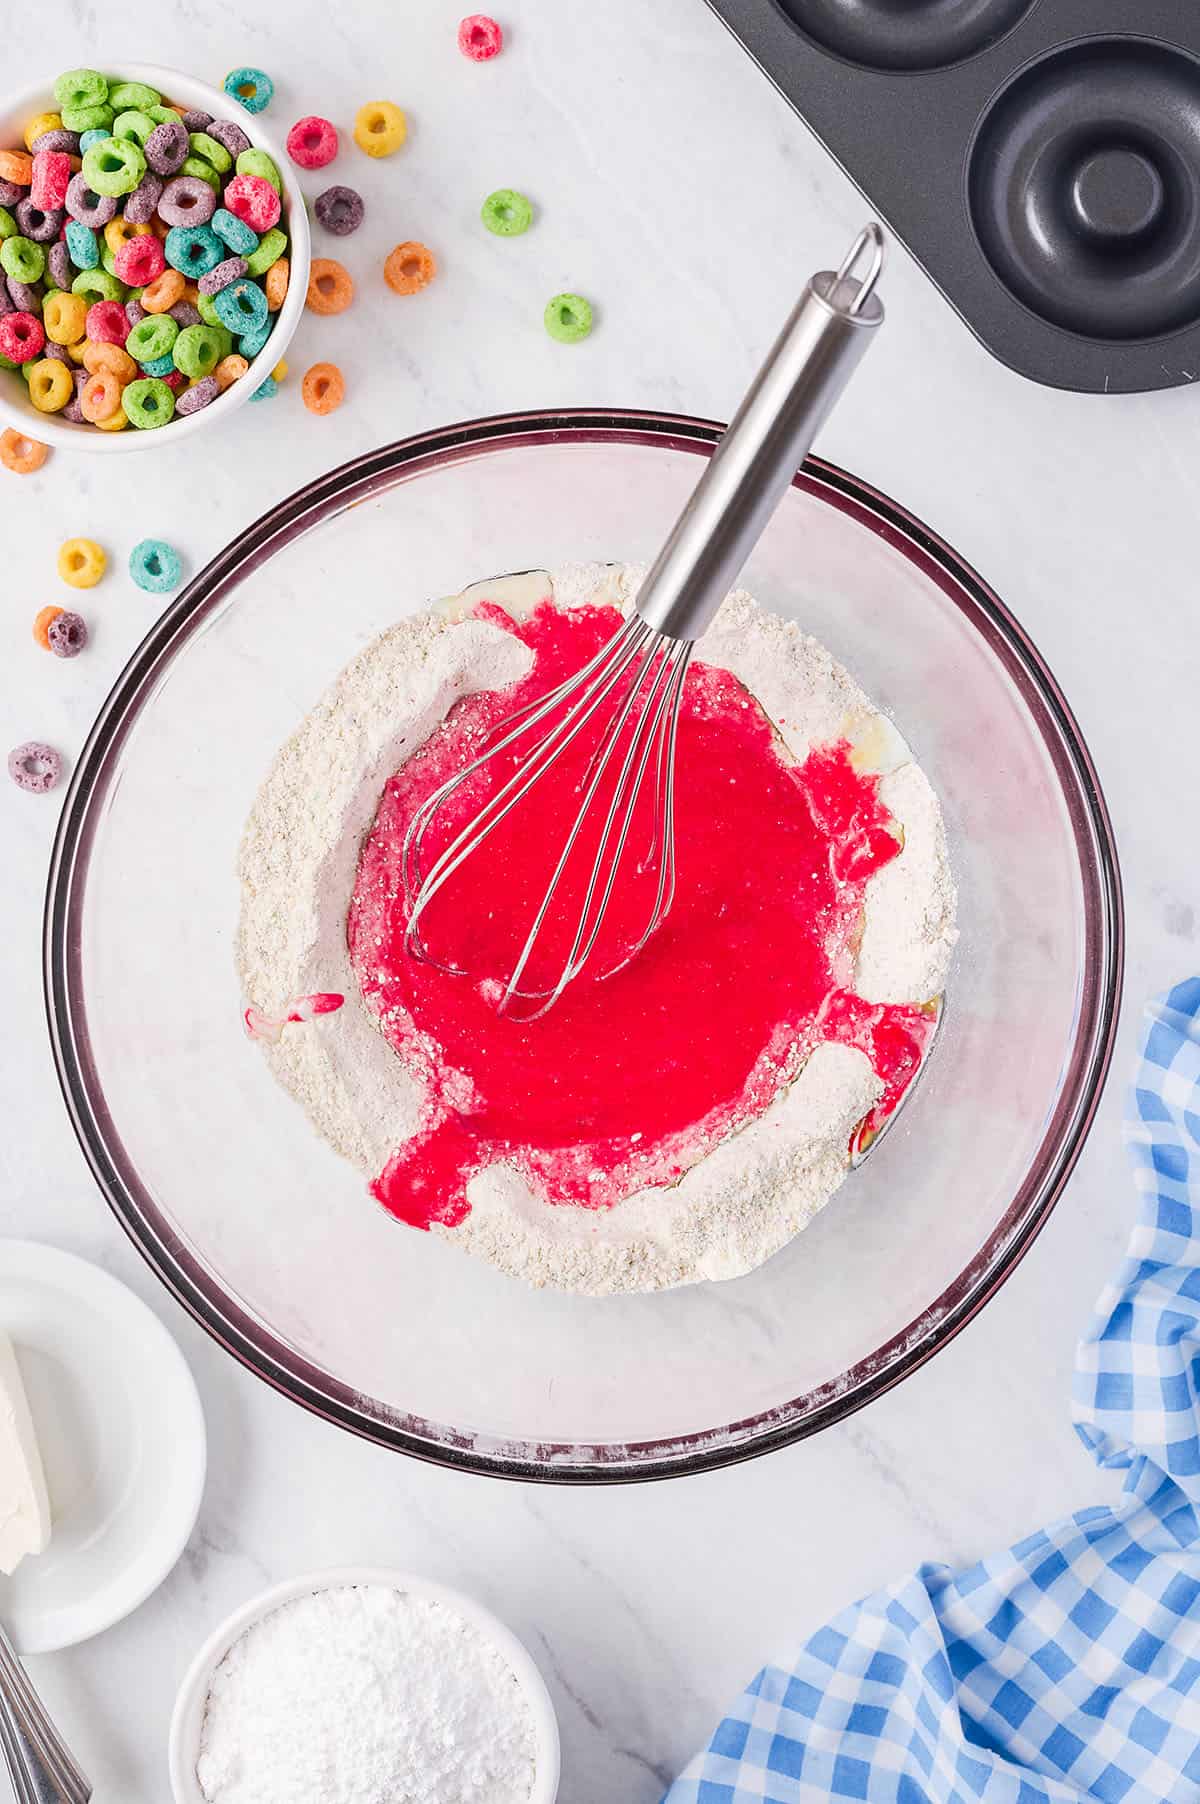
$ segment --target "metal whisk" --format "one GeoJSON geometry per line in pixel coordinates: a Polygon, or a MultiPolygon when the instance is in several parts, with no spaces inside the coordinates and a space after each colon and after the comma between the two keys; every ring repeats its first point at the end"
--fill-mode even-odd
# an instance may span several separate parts
{"type": "Polygon", "coordinates": [[[506,984],[496,984],[501,1014],[520,1000],[524,1020],[546,1013],[584,969],[597,946],[647,784],[654,782],[649,850],[633,866],[650,896],[644,926],[627,935],[601,975],[610,975],[633,958],[667,917],[675,892],[675,777],[677,729],[684,682],[692,650],[734,582],[885,314],[875,290],[885,257],[882,230],[872,222],[859,233],[839,268],[812,276],[637,595],[635,610],[590,662],[555,689],[500,722],[483,752],[427,797],[409,823],[401,858],[408,907],[407,949],[414,957],[432,959],[421,925],[431,902],[507,816],[523,802],[593,721],[600,735],[580,778],[578,809],[506,984]],[[422,851],[431,828],[464,784],[523,742],[513,770],[426,866],[422,851]],[[553,976],[533,978],[530,964],[552,925],[570,944],[553,976]],[[564,874],[591,845],[593,858],[569,903],[563,902],[564,874]],[[555,903],[569,912],[564,928],[555,903]]]}

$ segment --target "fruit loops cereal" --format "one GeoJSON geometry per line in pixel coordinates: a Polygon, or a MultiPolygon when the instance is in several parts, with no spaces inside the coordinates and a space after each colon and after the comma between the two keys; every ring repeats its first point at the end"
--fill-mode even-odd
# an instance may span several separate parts
{"type": "Polygon", "coordinates": [[[340,407],[345,395],[345,381],[341,371],[337,365],[327,362],[318,362],[307,371],[302,381],[302,398],[305,406],[315,414],[322,415],[330,413],[340,407]]]}
{"type": "Polygon", "coordinates": [[[84,649],[88,641],[88,630],[85,622],[79,614],[69,610],[58,610],[46,629],[47,648],[56,656],[62,658],[73,658],[84,649]]]}
{"type": "Polygon", "coordinates": [[[342,265],[334,259],[315,258],[311,261],[306,303],[311,311],[324,315],[338,314],[348,308],[354,297],[354,286],[352,278],[342,265]]]}
{"type": "MultiPolygon", "coordinates": [[[[35,409],[96,431],[155,430],[207,404],[240,377],[268,341],[287,292],[289,240],[282,221],[282,179],[274,161],[236,121],[172,106],[152,87],[80,67],[54,83],[55,108],[24,123],[25,148],[0,146],[0,358],[20,371],[35,409]]],[[[272,84],[262,70],[235,69],[224,82],[232,111],[260,112],[272,97],[272,84]]],[[[305,167],[319,167],[337,151],[337,134],[327,121],[310,117],[293,129],[305,167]]],[[[0,461],[19,474],[37,468],[28,439],[17,433],[0,442],[0,461]]],[[[361,199],[341,188],[331,230],[344,233],[361,219],[361,199]]],[[[353,292],[346,276],[329,291],[338,312],[353,292]]]]}
{"type": "Polygon", "coordinates": [[[390,155],[402,146],[407,136],[407,122],[404,112],[389,101],[369,102],[361,108],[356,117],[353,135],[356,143],[369,157],[378,158],[390,155]]]}
{"type": "Polygon", "coordinates": [[[579,295],[570,293],[559,293],[548,302],[544,312],[544,322],[546,330],[552,338],[562,343],[576,343],[587,337],[592,330],[593,320],[593,311],[589,302],[579,295]]]}
{"type": "Polygon", "coordinates": [[[85,538],[72,538],[63,544],[58,552],[57,567],[60,578],[71,586],[78,588],[90,588],[100,581],[106,567],[106,556],[102,549],[95,541],[85,538]]]}
{"type": "Polygon", "coordinates": [[[9,753],[7,764],[10,777],[20,788],[32,793],[46,793],[55,787],[61,777],[62,765],[60,754],[48,745],[38,742],[26,742],[9,753]]]}
{"type": "Polygon", "coordinates": [[[130,555],[129,568],[132,580],[141,589],[153,594],[169,593],[177,587],[181,579],[182,565],[179,554],[166,542],[154,539],[145,539],[136,545],[130,555]]]}
{"type": "Polygon", "coordinates": [[[289,155],[300,167],[311,170],[325,167],[337,157],[339,146],[338,134],[331,122],[318,116],[306,116],[298,121],[287,134],[286,147],[289,155]]]}
{"type": "Polygon", "coordinates": [[[457,40],[460,51],[469,59],[479,62],[489,60],[500,52],[503,46],[503,35],[500,25],[487,15],[475,14],[463,18],[458,27],[457,40]]]}
{"type": "Polygon", "coordinates": [[[482,222],[490,232],[502,236],[515,236],[525,233],[532,222],[533,210],[530,201],[522,194],[512,189],[500,189],[490,194],[484,202],[481,211],[482,222]]]}
{"type": "Polygon", "coordinates": [[[66,611],[54,604],[41,609],[35,617],[32,630],[35,641],[44,650],[50,650],[49,629],[52,623],[66,611]]]}
{"type": "Polygon", "coordinates": [[[411,295],[427,287],[437,273],[437,265],[433,253],[424,245],[416,241],[407,241],[396,246],[385,259],[384,274],[388,287],[398,294],[411,295]]]}
{"type": "Polygon", "coordinates": [[[365,211],[363,199],[354,189],[340,185],[335,185],[321,192],[314,204],[315,215],[321,226],[335,236],[346,236],[354,232],[362,223],[365,211]]]}
{"type": "Polygon", "coordinates": [[[10,428],[0,434],[0,461],[8,470],[20,475],[33,473],[42,467],[48,454],[48,446],[10,428]]]}

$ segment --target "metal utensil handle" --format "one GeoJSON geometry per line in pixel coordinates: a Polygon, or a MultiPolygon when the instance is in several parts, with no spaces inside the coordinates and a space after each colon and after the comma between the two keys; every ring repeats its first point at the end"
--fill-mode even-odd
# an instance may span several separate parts
{"type": "Polygon", "coordinates": [[[880,227],[872,222],[860,232],[839,269],[812,276],[638,593],[637,611],[647,624],[675,640],[693,640],[704,632],[743,566],[885,315],[874,290],[883,266],[884,242],[880,227]]]}
{"type": "Polygon", "coordinates": [[[0,1743],[18,1804],[88,1804],[93,1789],[48,1716],[7,1635],[0,1624],[0,1743]]]}

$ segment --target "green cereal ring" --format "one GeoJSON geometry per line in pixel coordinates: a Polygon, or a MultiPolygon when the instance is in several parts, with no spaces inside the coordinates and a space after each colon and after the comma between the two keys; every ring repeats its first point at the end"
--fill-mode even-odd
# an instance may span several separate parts
{"type": "Polygon", "coordinates": [[[81,134],[99,129],[107,132],[113,123],[114,115],[113,109],[107,104],[74,108],[64,106],[62,110],[63,129],[77,132],[81,134]]]}
{"type": "Polygon", "coordinates": [[[189,134],[189,141],[193,154],[206,160],[218,174],[223,174],[232,167],[233,159],[230,153],[223,145],[203,131],[196,131],[189,134]]]}
{"type": "Polygon", "coordinates": [[[253,336],[267,323],[269,315],[265,293],[257,283],[242,277],[228,284],[215,295],[214,303],[220,323],[236,334],[253,336]]]}
{"type": "Polygon", "coordinates": [[[45,266],[45,253],[41,245],[18,235],[6,237],[0,247],[0,265],[6,275],[21,283],[31,284],[41,279],[45,266]]]}
{"type": "Polygon", "coordinates": [[[115,254],[110,247],[106,239],[101,238],[99,246],[100,267],[112,276],[117,278],[117,271],[115,265],[115,254]]]}
{"type": "Polygon", "coordinates": [[[544,312],[545,329],[552,338],[562,343],[576,343],[587,337],[592,330],[593,312],[590,302],[578,295],[566,292],[555,296],[548,302],[544,312]]]}
{"type": "Polygon", "coordinates": [[[169,422],[174,412],[174,395],[167,382],[155,377],[143,377],[130,382],[122,391],[122,405],[127,418],[136,429],[155,429],[169,422]]]}
{"type": "Polygon", "coordinates": [[[205,158],[195,155],[185,157],[177,174],[190,176],[203,180],[212,188],[219,200],[221,193],[221,183],[217,171],[205,158]]]}
{"type": "Polygon", "coordinates": [[[180,329],[175,319],[169,313],[147,314],[130,329],[125,341],[125,349],[136,362],[143,363],[154,360],[172,352],[180,329]]]}
{"type": "Polygon", "coordinates": [[[195,304],[203,322],[210,326],[215,327],[220,325],[220,320],[215,308],[213,297],[201,291],[198,295],[195,304]]]}
{"type": "Polygon", "coordinates": [[[126,287],[114,276],[101,268],[92,268],[79,271],[72,281],[71,292],[82,295],[90,302],[102,300],[124,300],[126,287]]]}
{"type": "Polygon", "coordinates": [[[114,138],[131,140],[144,148],[147,140],[157,127],[156,123],[148,114],[136,109],[127,109],[118,114],[112,123],[111,134],[114,138]]]}
{"type": "Polygon", "coordinates": [[[0,205],[0,242],[17,234],[18,228],[15,220],[10,212],[0,205]]]}
{"type": "Polygon", "coordinates": [[[53,84],[53,92],[60,109],[99,105],[107,100],[110,87],[105,76],[96,70],[85,68],[78,68],[61,74],[53,84]]]}
{"type": "Polygon", "coordinates": [[[522,235],[532,223],[533,210],[529,200],[520,192],[510,189],[502,189],[493,192],[485,200],[481,209],[481,219],[486,228],[495,235],[506,236],[522,235]]]}
{"type": "Polygon", "coordinates": [[[267,181],[281,197],[283,192],[282,183],[279,171],[272,158],[265,152],[255,146],[241,152],[236,159],[236,174],[257,176],[267,181]]]}
{"type": "Polygon", "coordinates": [[[187,326],[180,332],[174,344],[173,355],[175,367],[190,378],[201,378],[210,374],[223,355],[222,339],[217,328],[203,324],[187,326]]]}
{"type": "Polygon", "coordinates": [[[25,366],[17,364],[2,354],[0,354],[0,370],[7,371],[23,370],[25,366]]]}
{"type": "Polygon", "coordinates": [[[141,146],[132,140],[111,137],[94,144],[84,153],[82,171],[85,183],[98,195],[116,197],[129,193],[139,185],[146,171],[146,160],[141,146]]]}
{"type": "Polygon", "coordinates": [[[143,110],[158,124],[173,122],[179,120],[180,114],[176,109],[162,104],[146,106],[143,110]]]}
{"type": "Polygon", "coordinates": [[[233,352],[234,340],[232,333],[218,320],[209,327],[219,337],[220,349],[218,361],[222,360],[233,352]]]}
{"type": "Polygon", "coordinates": [[[247,272],[250,276],[257,277],[265,274],[284,252],[287,247],[287,235],[277,227],[269,230],[261,239],[257,247],[246,258],[247,272]]]}
{"type": "Polygon", "coordinates": [[[110,87],[107,98],[110,104],[118,111],[126,109],[137,109],[147,113],[151,107],[159,106],[162,96],[149,85],[135,81],[122,81],[110,87]]]}

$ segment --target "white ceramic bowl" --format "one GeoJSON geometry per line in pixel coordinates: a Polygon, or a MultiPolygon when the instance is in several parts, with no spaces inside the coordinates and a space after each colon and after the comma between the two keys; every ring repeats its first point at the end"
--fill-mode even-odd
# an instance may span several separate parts
{"type": "MultiPolygon", "coordinates": [[[[63,420],[61,415],[41,413],[29,401],[23,379],[16,372],[0,371],[0,422],[53,447],[107,454],[122,454],[182,442],[185,436],[216,426],[247,401],[285,353],[304,306],[310,264],[310,232],[303,196],[286,153],[269,128],[224,92],[181,72],[116,56],[102,64],[106,72],[153,86],[172,103],[240,124],[256,147],[265,150],[277,164],[283,184],[283,225],[289,236],[290,278],[288,292],[269,339],[243,377],[208,406],[191,415],[174,417],[166,427],[150,431],[132,429],[105,433],[91,425],[63,420]]],[[[24,125],[36,113],[57,109],[52,90],[53,78],[0,98],[0,148],[24,148],[24,125]]]]}
{"type": "Polygon", "coordinates": [[[205,1706],[212,1674],[231,1646],[250,1627],[281,1606],[314,1592],[351,1586],[379,1586],[442,1604],[476,1627],[487,1638],[511,1667],[532,1714],[536,1747],[535,1778],[528,1804],[556,1804],[560,1767],[559,1733],[553,1706],[541,1674],[526,1648],[498,1618],[469,1598],[453,1589],[388,1568],[346,1567],[305,1575],[279,1584],[246,1603],[223,1622],[200,1649],[187,1672],[177,1697],[170,1729],[168,1762],[174,1804],[206,1804],[196,1774],[205,1706]]]}

